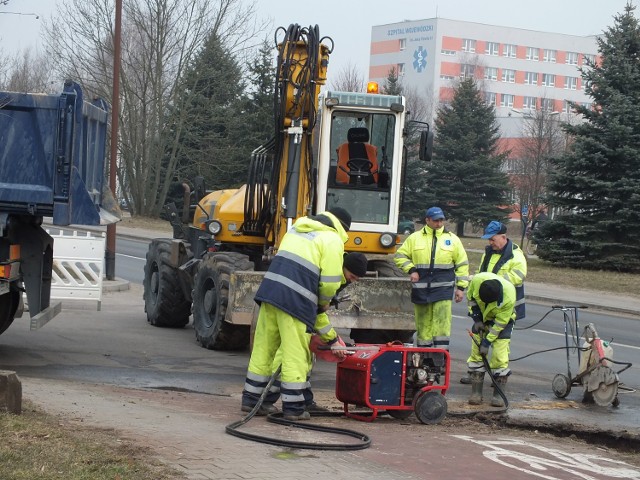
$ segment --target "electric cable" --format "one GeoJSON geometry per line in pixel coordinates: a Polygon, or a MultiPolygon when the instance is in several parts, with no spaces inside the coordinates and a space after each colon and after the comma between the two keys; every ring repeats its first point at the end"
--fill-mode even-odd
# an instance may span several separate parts
{"type": "MultiPolygon", "coordinates": [[[[369,436],[353,430],[309,424],[284,419],[281,412],[267,415],[267,421],[291,427],[351,437],[358,439],[360,443],[327,443],[323,444],[288,440],[243,432],[237,430],[254,417],[261,407],[271,387],[280,373],[281,367],[280,365],[269,380],[258,401],[251,411],[244,418],[225,427],[225,433],[247,440],[278,446],[300,449],[349,451],[365,449],[371,446],[371,440],[369,436]]],[[[342,416],[342,413],[334,412],[317,412],[314,416],[324,417],[335,416],[342,416]]]]}

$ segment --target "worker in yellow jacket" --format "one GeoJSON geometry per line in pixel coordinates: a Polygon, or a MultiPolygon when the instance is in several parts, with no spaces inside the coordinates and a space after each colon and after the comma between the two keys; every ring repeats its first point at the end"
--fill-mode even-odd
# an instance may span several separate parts
{"type": "MultiPolygon", "coordinates": [[[[503,389],[511,372],[509,368],[510,340],[510,334],[516,318],[515,307],[516,297],[515,288],[511,282],[491,272],[483,272],[475,275],[471,281],[467,291],[468,313],[474,322],[472,329],[473,337],[471,353],[467,361],[468,368],[471,378],[472,392],[468,402],[473,405],[481,404],[483,399],[482,394],[483,385],[486,368],[482,357],[491,354],[489,360],[490,373],[503,389]]],[[[504,406],[504,402],[496,389],[491,402],[492,406],[500,407],[504,406]]]]}
{"type": "Polygon", "coordinates": [[[464,292],[468,284],[469,264],[466,252],[459,238],[444,227],[445,215],[440,207],[431,207],[426,211],[424,228],[410,235],[396,252],[394,259],[397,266],[410,276],[412,287],[411,299],[414,304],[414,309],[417,334],[417,346],[449,349],[452,314],[452,298],[457,302],[464,300],[464,292]]]}
{"type": "MultiPolygon", "coordinates": [[[[344,244],[348,239],[351,217],[344,208],[336,207],[317,215],[299,218],[284,236],[277,252],[255,296],[255,300],[260,306],[253,347],[242,397],[242,411],[251,410],[256,404],[272,376],[274,359],[277,351],[281,348],[281,394],[284,418],[291,420],[305,420],[311,417],[305,409],[305,400],[303,391],[306,387],[311,355],[309,348],[309,336],[316,328],[317,314],[327,310],[333,297],[342,284],[344,244]]],[[[331,329],[326,335],[327,344],[331,344],[339,340],[336,331],[331,329]]],[[[260,413],[269,413],[277,409],[265,399],[260,413]]],[[[344,351],[335,350],[336,356],[344,356],[344,351]]]]}

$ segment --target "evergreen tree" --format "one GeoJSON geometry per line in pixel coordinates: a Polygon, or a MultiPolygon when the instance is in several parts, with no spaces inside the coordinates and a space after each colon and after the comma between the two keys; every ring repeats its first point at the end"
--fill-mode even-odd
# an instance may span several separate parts
{"type": "Polygon", "coordinates": [[[249,92],[245,112],[248,120],[247,125],[251,126],[244,131],[250,137],[249,144],[255,148],[265,143],[274,136],[274,94],[275,84],[274,47],[265,39],[256,55],[247,68],[250,81],[248,88],[249,92]]]}
{"type": "Polygon", "coordinates": [[[395,67],[392,67],[389,71],[383,89],[383,93],[389,95],[402,95],[402,91],[403,89],[395,67]]]}
{"type": "Polygon", "coordinates": [[[179,138],[179,177],[191,179],[197,175],[204,176],[207,188],[215,190],[237,186],[245,181],[252,146],[246,139],[247,132],[252,132],[253,126],[247,123],[242,111],[247,103],[244,95],[245,85],[242,79],[242,71],[236,59],[225,47],[222,41],[215,34],[211,34],[202,50],[187,70],[181,83],[183,90],[179,107],[174,110],[173,115],[185,118],[179,138]]]}
{"type": "Polygon", "coordinates": [[[564,127],[574,141],[566,153],[552,160],[554,169],[549,187],[550,194],[549,203],[564,213],[543,225],[537,236],[539,241],[538,256],[563,266],[636,272],[640,272],[640,159],[640,30],[633,6],[627,4],[623,13],[614,17],[614,26],[607,29],[602,37],[597,39],[602,61],[581,70],[586,92],[593,100],[592,107],[575,106],[577,112],[584,117],[585,123],[564,127]]]}
{"type": "Polygon", "coordinates": [[[465,222],[470,222],[477,226],[482,226],[492,220],[505,218],[506,193],[509,189],[507,176],[501,169],[508,154],[498,152],[499,128],[496,121],[494,108],[484,102],[475,81],[471,78],[465,78],[455,89],[451,104],[440,106],[435,123],[436,131],[433,160],[428,167],[426,191],[426,207],[437,205],[443,208],[448,219],[457,222],[457,234],[462,237],[465,222]]]}

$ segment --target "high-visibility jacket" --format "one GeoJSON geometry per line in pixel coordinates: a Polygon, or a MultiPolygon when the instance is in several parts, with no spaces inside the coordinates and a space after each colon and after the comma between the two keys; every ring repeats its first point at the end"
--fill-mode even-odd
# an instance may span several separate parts
{"type": "Polygon", "coordinates": [[[490,245],[485,248],[485,252],[481,259],[478,272],[492,272],[504,278],[512,283],[516,290],[516,319],[521,319],[525,317],[525,292],[524,283],[527,273],[527,263],[526,258],[520,247],[508,239],[504,248],[500,251],[494,251],[490,245]]]}
{"type": "Polygon", "coordinates": [[[419,281],[412,284],[412,302],[416,304],[425,304],[443,300],[451,300],[456,286],[462,289],[467,288],[469,276],[469,265],[467,255],[462,243],[458,237],[443,227],[435,230],[426,225],[424,228],[410,235],[396,252],[394,259],[395,264],[406,273],[419,272],[419,281]]]}
{"type": "Polygon", "coordinates": [[[488,328],[488,332],[484,337],[491,343],[497,339],[510,338],[515,320],[515,303],[516,299],[515,288],[512,283],[502,277],[490,272],[483,272],[474,275],[469,285],[467,292],[467,296],[469,313],[472,318],[476,318],[479,312],[482,316],[482,320],[488,328]],[[502,288],[501,296],[497,301],[486,304],[479,298],[479,289],[481,284],[487,280],[499,280],[502,288]]]}
{"type": "Polygon", "coordinates": [[[267,302],[306,324],[309,334],[314,331],[318,306],[327,306],[342,283],[343,275],[342,271],[344,248],[344,243],[348,240],[348,236],[338,219],[328,211],[312,217],[300,217],[284,236],[277,252],[254,298],[257,303],[267,302]]]}

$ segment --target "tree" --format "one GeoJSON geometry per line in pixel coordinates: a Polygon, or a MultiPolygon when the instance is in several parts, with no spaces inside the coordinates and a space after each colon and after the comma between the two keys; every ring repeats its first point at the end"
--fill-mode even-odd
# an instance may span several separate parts
{"type": "MultiPolygon", "coordinates": [[[[552,155],[559,154],[564,145],[564,136],[559,124],[557,112],[552,112],[545,108],[540,108],[530,113],[524,113],[522,137],[519,142],[513,163],[514,169],[510,182],[513,188],[514,199],[519,209],[519,213],[524,225],[535,222],[539,214],[545,207],[546,186],[548,181],[549,163],[552,155]]],[[[523,227],[520,244],[524,243],[525,230],[523,227]]]]}
{"type": "Polygon", "coordinates": [[[256,55],[253,56],[253,60],[249,62],[248,71],[249,80],[247,104],[245,110],[248,125],[252,125],[252,129],[243,132],[250,137],[248,143],[252,149],[265,143],[274,136],[274,99],[275,81],[274,48],[268,41],[264,40],[256,55]]]}
{"type": "Polygon", "coordinates": [[[392,67],[389,71],[384,85],[382,89],[382,93],[389,95],[402,95],[402,84],[399,78],[396,68],[392,67]]]}
{"type": "Polygon", "coordinates": [[[507,176],[501,169],[508,153],[498,153],[499,128],[496,121],[494,107],[485,103],[473,78],[464,78],[454,90],[453,98],[450,105],[443,105],[438,110],[435,123],[436,131],[433,160],[428,169],[428,181],[426,197],[427,206],[436,205],[441,206],[449,219],[457,222],[457,235],[462,236],[464,232],[464,222],[470,222],[477,226],[482,226],[492,219],[501,219],[505,217],[506,194],[509,189],[507,176]]]}
{"type": "Polygon", "coordinates": [[[365,86],[364,77],[355,65],[349,63],[341,69],[337,74],[335,80],[331,81],[332,90],[351,92],[365,92],[365,86]]]}
{"type": "Polygon", "coordinates": [[[52,84],[50,77],[50,68],[48,56],[41,54],[34,54],[32,50],[28,48],[11,58],[0,58],[0,88],[7,90],[19,92],[51,93],[58,92],[62,89],[62,82],[52,84]]]}
{"type": "Polygon", "coordinates": [[[565,127],[568,134],[572,135],[573,143],[566,153],[552,159],[554,169],[549,186],[549,203],[563,212],[544,224],[538,236],[538,256],[562,266],[634,272],[640,272],[640,153],[640,64],[637,59],[640,48],[640,27],[634,13],[635,7],[628,3],[623,12],[614,17],[614,25],[610,27],[597,39],[601,62],[589,65],[581,71],[586,93],[594,100],[591,107],[575,106],[577,112],[584,118],[585,122],[565,127]]]}
{"type": "MultiPolygon", "coordinates": [[[[253,5],[247,6],[240,0],[124,0],[122,16],[122,52],[120,88],[120,128],[118,142],[117,178],[121,194],[127,195],[134,214],[158,216],[176,174],[179,136],[187,117],[174,117],[169,121],[168,115],[180,107],[178,103],[185,100],[184,90],[180,88],[185,69],[189,66],[212,32],[224,39],[226,47],[234,53],[242,51],[254,36],[253,5]]],[[[113,0],[62,0],[55,18],[45,24],[47,50],[60,77],[77,80],[89,95],[110,99],[113,85],[113,0]]]]}

